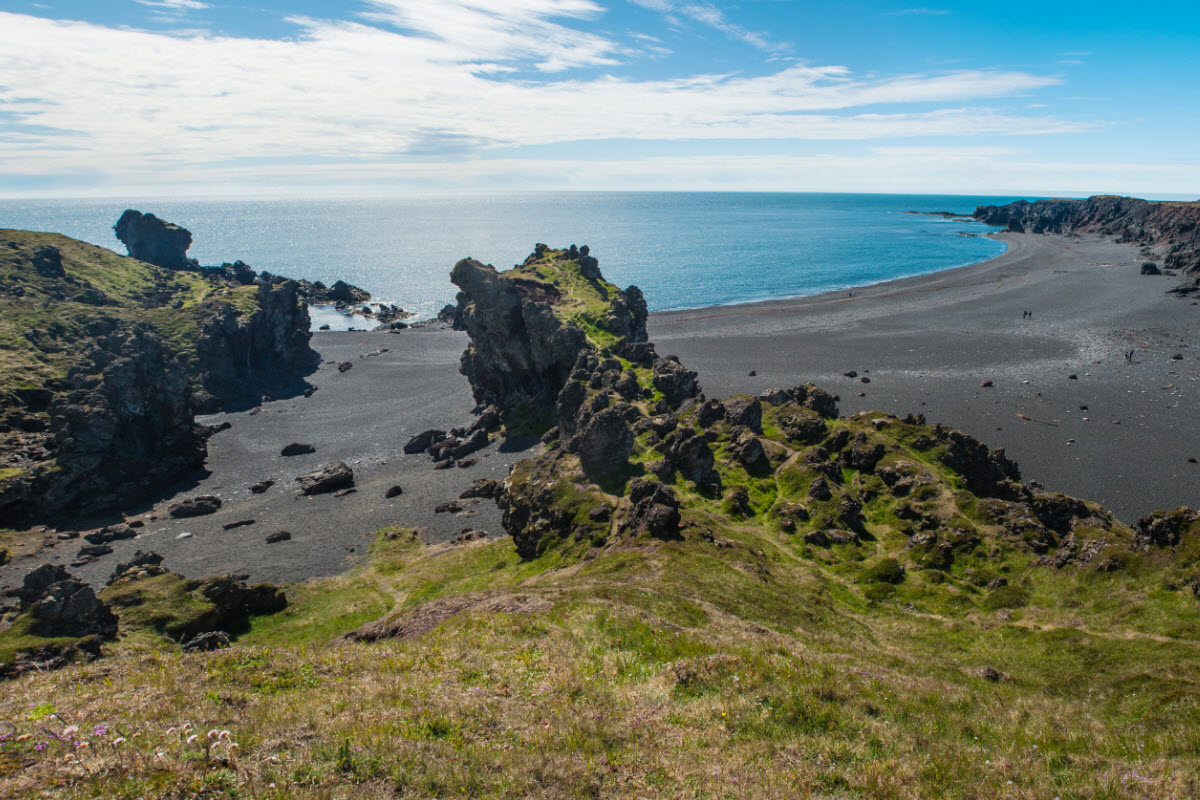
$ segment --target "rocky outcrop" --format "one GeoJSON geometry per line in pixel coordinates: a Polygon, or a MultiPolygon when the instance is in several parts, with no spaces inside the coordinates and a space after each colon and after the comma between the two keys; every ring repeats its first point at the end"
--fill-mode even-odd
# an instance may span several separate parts
{"type": "Polygon", "coordinates": [[[1113,237],[1118,240],[1161,249],[1166,268],[1200,276],[1200,203],[1154,202],[1128,197],[1097,196],[1078,200],[1063,199],[1057,200],[1019,201],[1003,206],[979,206],[973,216],[986,224],[1001,226],[1007,231],[1043,234],[1090,233],[1113,237]]]}
{"type": "MultiPolygon", "coordinates": [[[[307,307],[299,300],[297,282],[281,279],[258,283],[253,311],[245,313],[227,304],[215,305],[206,319],[195,347],[201,386],[208,395],[220,402],[258,400],[261,396],[300,388],[302,376],[310,374],[319,363],[319,356],[309,345],[311,334],[307,307]]],[[[216,404],[210,400],[198,404],[206,411],[216,410],[216,404]]]]}
{"type": "Polygon", "coordinates": [[[77,660],[89,660],[100,655],[100,642],[116,637],[118,620],[109,604],[97,597],[93,589],[73,576],[61,566],[45,563],[25,575],[21,585],[8,593],[19,601],[19,610],[11,625],[23,633],[22,640],[30,643],[15,654],[14,660],[0,662],[0,678],[14,677],[24,672],[58,668],[77,660]],[[48,640],[37,644],[38,639],[48,640]]]}
{"type": "Polygon", "coordinates": [[[124,212],[114,226],[115,237],[127,246],[130,257],[169,269],[193,269],[198,267],[196,262],[187,258],[186,253],[192,242],[192,234],[186,229],[158,218],[153,214],[144,214],[136,210],[129,209],[124,212]]]}
{"type": "Polygon", "coordinates": [[[171,269],[116,256],[109,251],[56,235],[3,230],[5,280],[17,280],[23,288],[21,295],[0,294],[0,302],[22,313],[0,315],[0,334],[21,346],[9,349],[10,379],[0,379],[0,451],[7,469],[0,481],[0,514],[29,521],[118,507],[159,490],[202,465],[207,431],[195,425],[194,414],[304,388],[301,378],[317,367],[318,356],[309,346],[309,317],[293,281],[255,275],[244,265],[181,276],[171,270],[195,267],[180,260],[191,235],[177,227],[131,210],[116,226],[137,255],[171,269]],[[25,319],[26,330],[5,329],[6,321],[25,319]],[[104,293],[90,282],[104,278],[104,293]]]}
{"type": "MultiPolygon", "coordinates": [[[[40,504],[42,510],[94,510],[125,503],[162,488],[202,464],[206,453],[203,430],[196,425],[191,412],[188,373],[160,339],[143,326],[105,319],[92,323],[93,340],[82,361],[70,370],[70,389],[56,397],[50,408],[50,430],[58,469],[35,473],[27,480],[29,501],[40,504]]],[[[9,492],[0,492],[0,510],[9,492]]]]}
{"type": "Polygon", "coordinates": [[[603,281],[594,258],[583,248],[558,252],[540,244],[523,264],[504,274],[473,259],[463,259],[452,269],[451,280],[460,288],[456,316],[470,336],[470,345],[461,360],[460,369],[470,382],[477,403],[496,406],[506,423],[520,419],[527,424],[548,426],[550,410],[581,355],[597,351],[585,330],[594,330],[605,339],[615,338],[617,344],[646,341],[646,303],[636,287],[621,291],[603,281]],[[570,284],[573,292],[566,294],[558,286],[570,284]]]}

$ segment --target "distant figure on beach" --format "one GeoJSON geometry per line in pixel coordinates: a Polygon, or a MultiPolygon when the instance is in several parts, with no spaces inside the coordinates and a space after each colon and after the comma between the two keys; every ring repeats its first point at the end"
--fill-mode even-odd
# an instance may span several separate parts
{"type": "Polygon", "coordinates": [[[1126,353],[1126,359],[1128,362],[1132,362],[1132,360],[1135,350],[1131,350],[1126,353]]]}

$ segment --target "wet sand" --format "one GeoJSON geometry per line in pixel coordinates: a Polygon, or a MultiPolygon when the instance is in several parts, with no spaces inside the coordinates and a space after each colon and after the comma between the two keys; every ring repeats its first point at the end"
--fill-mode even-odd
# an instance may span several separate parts
{"type": "MultiPolygon", "coordinates": [[[[1200,455],[1194,422],[1200,418],[1200,306],[1163,293],[1175,283],[1170,278],[1141,276],[1136,248],[1097,239],[1001,234],[1011,249],[1000,257],[970,267],[821,296],[651,315],[649,331],[661,354],[674,353],[697,372],[709,397],[754,392],[812,381],[840,395],[843,415],[876,408],[902,414],[917,412],[970,433],[1018,460],[1025,480],[1105,504],[1127,522],[1155,508],[1200,503],[1200,455]],[[843,376],[852,369],[871,382],[843,376]]],[[[456,368],[467,337],[443,328],[386,333],[317,333],[312,342],[326,362],[309,380],[320,389],[312,396],[266,402],[256,411],[215,415],[202,421],[232,425],[209,440],[208,475],[180,486],[174,496],[127,512],[147,523],[140,537],[113,545],[115,552],[72,572],[99,584],[138,548],[161,553],[167,567],[193,577],[240,571],[255,580],[282,582],[340,573],[363,557],[376,529],[386,525],[419,527],[428,542],[447,541],[466,528],[503,536],[496,507],[489,501],[465,501],[461,514],[434,513],[436,505],[454,499],[476,477],[503,478],[511,464],[535,450],[492,444],[469,469],[434,471],[427,455],[403,456],[401,446],[421,429],[467,424],[474,406],[468,384],[456,368]],[[344,497],[299,497],[294,477],[340,459],[355,469],[358,492],[344,497]],[[199,494],[217,494],[225,504],[215,515],[185,520],[166,519],[168,502],[199,494]],[[290,442],[312,443],[317,453],[284,459],[279,450],[290,442]],[[251,494],[248,486],[266,478],[277,482],[266,494],[251,494]],[[292,540],[266,545],[265,536],[285,529],[292,540]],[[256,524],[225,532],[222,525],[245,518],[256,524]],[[402,496],[384,499],[391,485],[401,485],[402,496]],[[337,372],[339,360],[354,364],[347,373],[337,372]]],[[[82,541],[77,539],[0,569],[0,583],[11,583],[39,560],[72,561],[82,541]]]]}

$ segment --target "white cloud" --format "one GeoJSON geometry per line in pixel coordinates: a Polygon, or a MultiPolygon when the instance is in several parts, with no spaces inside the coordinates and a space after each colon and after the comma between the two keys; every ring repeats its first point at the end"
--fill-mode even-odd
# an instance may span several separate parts
{"type": "Polygon", "coordinates": [[[552,21],[557,18],[588,20],[600,16],[604,9],[590,0],[403,0],[366,0],[375,10],[363,16],[370,21],[387,23],[442,43],[446,49],[443,57],[461,63],[515,59],[533,59],[541,71],[555,71],[582,66],[614,65],[618,62],[610,55],[617,49],[616,43],[597,35],[582,32],[552,21]]]}
{"type": "Polygon", "coordinates": [[[210,7],[209,4],[195,0],[135,0],[138,4],[154,8],[159,8],[174,11],[185,12],[191,10],[202,10],[210,7]]]}
{"type": "Polygon", "coordinates": [[[989,98],[1018,96],[1059,81],[1024,72],[972,71],[865,79],[840,66],[793,66],[763,76],[703,75],[657,82],[605,76],[586,80],[545,73],[537,80],[513,80],[510,72],[607,64],[617,46],[606,39],[562,25],[561,20],[593,20],[602,9],[590,0],[449,0],[432,5],[414,0],[374,0],[371,24],[295,19],[300,35],[288,41],[194,34],[170,35],[0,12],[0,124],[0,174],[104,174],[149,181],[202,174],[257,186],[259,177],[283,181],[277,169],[310,175],[351,174],[391,174],[397,161],[436,163],[449,180],[461,171],[449,161],[472,165],[486,176],[495,166],[479,158],[493,145],[514,148],[593,140],[766,139],[873,140],[897,137],[1049,134],[1076,131],[1086,126],[1048,116],[1015,115],[980,105],[989,98]]]}
{"type": "Polygon", "coordinates": [[[752,31],[730,22],[720,9],[711,5],[670,0],[629,0],[631,3],[665,15],[669,23],[677,27],[681,26],[684,17],[711,27],[734,39],[741,41],[763,51],[778,52],[790,49],[790,44],[774,41],[765,33],[752,31]]]}

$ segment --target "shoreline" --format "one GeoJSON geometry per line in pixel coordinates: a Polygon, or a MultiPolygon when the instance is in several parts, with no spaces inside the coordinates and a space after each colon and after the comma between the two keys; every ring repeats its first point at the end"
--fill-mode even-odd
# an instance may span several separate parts
{"type": "Polygon", "coordinates": [[[1174,280],[1140,275],[1139,247],[1096,237],[1001,233],[992,235],[1011,245],[1005,253],[977,264],[857,289],[793,299],[650,315],[649,331],[661,354],[674,354],[698,374],[708,397],[753,393],[809,381],[841,396],[842,415],[869,410],[925,414],[930,422],[944,422],[1005,451],[1020,464],[1024,480],[1037,480],[1050,489],[1101,503],[1127,523],[1154,509],[1174,507],[1200,496],[1200,466],[1186,460],[1200,457],[1200,444],[1187,434],[1200,410],[1200,310],[1189,300],[1165,294],[1174,280]],[[1132,349],[1136,356],[1128,363],[1123,355],[1132,349]]]}
{"type": "MultiPolygon", "coordinates": [[[[911,413],[960,429],[1019,462],[1024,480],[1104,505],[1128,524],[1149,511],[1196,503],[1200,488],[1200,444],[1191,433],[1200,414],[1200,308],[1191,300],[1165,294],[1170,278],[1140,276],[1138,248],[1101,239],[1004,233],[1010,250],[984,262],[843,292],[733,306],[650,314],[647,330],[661,355],[676,354],[696,372],[708,397],[756,393],[811,381],[839,397],[842,416],[870,410],[911,413]]],[[[432,326],[402,332],[319,332],[312,339],[324,362],[310,380],[319,390],[312,396],[271,400],[254,409],[205,417],[203,423],[232,425],[210,439],[206,473],[126,512],[147,525],[136,539],[113,543],[114,554],[74,571],[84,580],[102,584],[114,566],[140,549],[161,553],[167,566],[190,577],[248,571],[252,580],[282,583],[343,572],[362,558],[377,528],[390,525],[420,528],[427,543],[447,542],[467,529],[503,537],[499,511],[491,502],[464,500],[459,511],[436,512],[478,477],[503,478],[512,463],[537,452],[535,442],[493,444],[468,468],[435,472],[427,456],[400,454],[404,443],[420,430],[465,424],[475,404],[457,361],[467,343],[465,333],[432,326]],[[357,493],[342,498],[297,496],[293,478],[339,459],[355,470],[357,493]],[[216,494],[225,505],[209,517],[175,520],[164,514],[168,503],[200,494],[216,494]],[[315,454],[284,459],[279,450],[290,441],[314,443],[315,454]],[[289,530],[291,541],[267,545],[267,534],[289,530]],[[253,495],[250,484],[274,479],[271,490],[253,495]],[[249,518],[256,524],[227,531],[224,524],[249,518]],[[384,497],[393,484],[404,488],[399,498],[384,497]]],[[[64,542],[41,552],[51,560],[67,564],[77,551],[77,542],[64,542]]],[[[0,570],[0,584],[10,584],[27,564],[16,561],[0,570]]]]}

